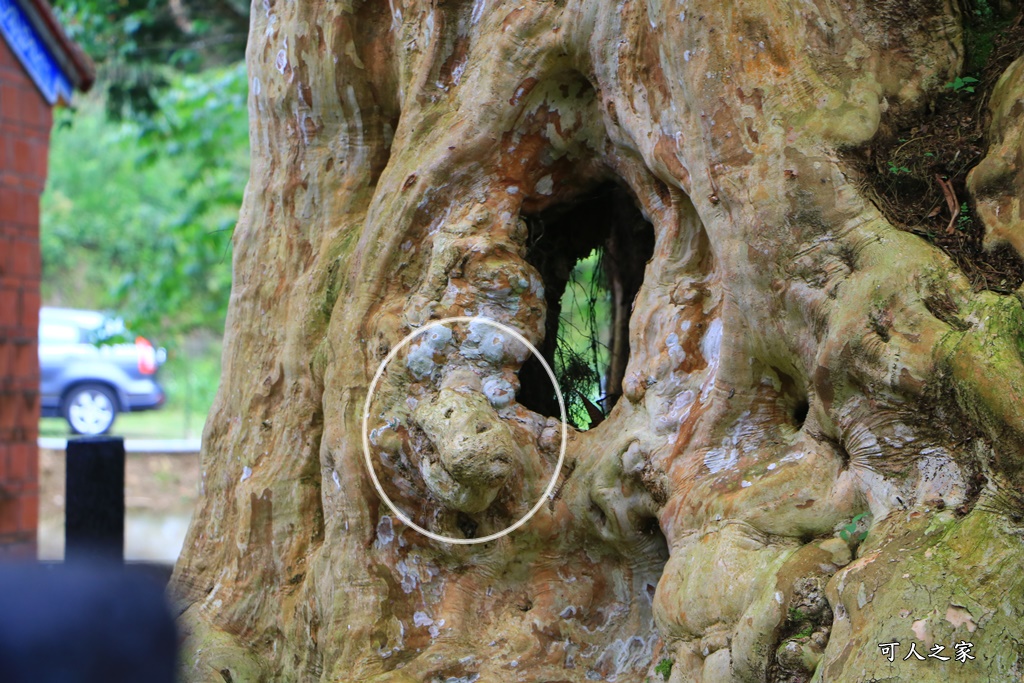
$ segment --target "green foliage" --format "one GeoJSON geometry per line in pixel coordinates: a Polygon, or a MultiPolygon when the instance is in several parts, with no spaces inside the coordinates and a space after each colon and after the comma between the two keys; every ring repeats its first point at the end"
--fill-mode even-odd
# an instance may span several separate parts
{"type": "Polygon", "coordinates": [[[973,225],[973,218],[968,203],[965,202],[960,205],[960,213],[957,219],[956,224],[957,229],[965,232],[970,230],[973,225]]]}
{"type": "Polygon", "coordinates": [[[912,171],[908,167],[898,164],[892,160],[887,161],[887,168],[890,173],[895,175],[904,174],[908,174],[912,171]]]}
{"type": "Polygon", "coordinates": [[[995,10],[989,0],[975,0],[974,15],[982,22],[990,22],[995,16],[995,10]]]}
{"type": "Polygon", "coordinates": [[[960,0],[963,6],[963,39],[965,51],[964,69],[966,73],[981,73],[988,65],[996,46],[997,38],[1002,31],[1011,26],[1016,19],[1020,9],[1007,4],[1005,8],[1006,12],[1000,11],[999,4],[996,0],[960,0]]]}
{"type": "Polygon", "coordinates": [[[54,0],[53,6],[67,32],[98,65],[97,89],[105,94],[104,101],[112,117],[147,119],[159,112],[161,92],[173,83],[175,72],[196,72],[209,67],[240,61],[244,56],[248,26],[249,4],[237,0],[60,0],[54,0]]]}
{"type": "Polygon", "coordinates": [[[599,408],[604,392],[602,385],[604,371],[608,368],[610,355],[607,346],[607,339],[602,338],[602,331],[608,332],[611,314],[611,299],[601,271],[602,251],[596,250],[586,258],[578,262],[571,275],[561,300],[561,312],[555,356],[554,370],[562,390],[569,422],[576,427],[582,429],[594,424],[586,405],[591,404],[591,410],[599,408]]]}
{"type": "Polygon", "coordinates": [[[974,0],[973,14],[976,20],[980,22],[991,22],[995,17],[995,10],[990,1],[991,0],[974,0]]]}
{"type": "Polygon", "coordinates": [[[193,329],[222,330],[230,284],[230,237],[248,175],[248,148],[245,68],[240,64],[195,75],[178,75],[160,96],[160,115],[144,126],[131,120],[111,121],[104,114],[104,102],[99,97],[86,101],[77,113],[62,112],[52,138],[49,183],[42,202],[43,295],[46,303],[115,310],[137,331],[171,345],[193,329]]]}
{"type": "Polygon", "coordinates": [[[144,167],[172,162],[184,183],[175,189],[176,212],[166,217],[166,228],[150,245],[143,269],[125,273],[114,292],[121,309],[139,324],[184,332],[197,328],[222,329],[230,288],[231,236],[248,178],[247,76],[243,63],[224,69],[209,70],[198,76],[185,76],[161,97],[162,116],[145,129],[139,139],[144,167]]]}
{"type": "Polygon", "coordinates": [[[958,77],[953,81],[945,84],[945,88],[950,89],[956,93],[974,93],[975,89],[974,85],[980,81],[976,78],[968,76],[958,77]]]}
{"type": "Polygon", "coordinates": [[[58,110],[51,141],[48,183],[42,198],[40,238],[43,264],[43,297],[45,302],[85,308],[112,308],[116,302],[108,294],[118,282],[118,273],[141,266],[140,258],[153,232],[176,208],[171,188],[184,186],[183,179],[174,165],[166,161],[140,172],[136,148],[137,132],[130,125],[107,122],[102,110],[102,102],[91,101],[84,104],[76,115],[67,110],[58,110]]]}
{"type": "Polygon", "coordinates": [[[867,530],[859,531],[859,522],[863,519],[867,518],[870,514],[865,512],[857,515],[840,530],[839,534],[842,539],[849,543],[860,543],[867,537],[867,530]]]}
{"type": "Polygon", "coordinates": [[[673,665],[673,661],[668,658],[662,658],[654,669],[656,673],[661,675],[666,682],[669,679],[673,665]]]}
{"type": "Polygon", "coordinates": [[[813,632],[813,624],[809,623],[809,617],[800,609],[792,606],[788,608],[787,621],[792,624],[791,628],[802,627],[792,635],[788,638],[805,638],[810,636],[813,632]]]}
{"type": "Polygon", "coordinates": [[[160,368],[159,379],[168,398],[164,409],[180,417],[183,433],[189,436],[197,436],[201,431],[205,417],[212,406],[220,379],[220,361],[221,345],[219,340],[211,338],[208,334],[196,333],[185,338],[176,353],[172,354],[165,365],[160,368]]]}

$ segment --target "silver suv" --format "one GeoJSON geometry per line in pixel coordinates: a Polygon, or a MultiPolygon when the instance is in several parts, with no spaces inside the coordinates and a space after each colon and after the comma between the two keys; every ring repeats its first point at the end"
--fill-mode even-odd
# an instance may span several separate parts
{"type": "Polygon", "coordinates": [[[158,409],[165,401],[164,392],[156,380],[157,369],[166,359],[166,350],[157,348],[142,336],[131,336],[120,319],[100,312],[42,307],[40,312],[39,345],[41,412],[43,417],[64,417],[75,434],[98,435],[109,431],[118,412],[158,409]]]}

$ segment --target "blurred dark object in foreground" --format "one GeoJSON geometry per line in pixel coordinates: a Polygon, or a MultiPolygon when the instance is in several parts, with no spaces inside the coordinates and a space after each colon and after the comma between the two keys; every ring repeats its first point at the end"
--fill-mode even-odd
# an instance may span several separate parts
{"type": "Polygon", "coordinates": [[[76,565],[25,564],[0,566],[0,681],[7,683],[174,683],[177,655],[177,633],[161,584],[139,571],[112,564],[76,565]]]}
{"type": "Polygon", "coordinates": [[[65,522],[65,561],[70,562],[99,560],[117,562],[123,562],[125,502],[125,449],[122,437],[96,436],[68,440],[66,453],[65,522]]]}

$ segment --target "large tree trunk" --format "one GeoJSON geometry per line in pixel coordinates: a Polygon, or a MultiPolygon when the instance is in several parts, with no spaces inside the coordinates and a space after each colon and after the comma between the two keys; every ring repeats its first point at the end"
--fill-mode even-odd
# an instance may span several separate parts
{"type": "MultiPolygon", "coordinates": [[[[976,291],[946,254],[914,234],[896,229],[873,204],[841,151],[871,143],[882,121],[919,112],[962,65],[961,15],[953,0],[523,0],[279,2],[255,3],[248,52],[253,170],[235,239],[234,285],[227,327],[222,385],[204,434],[201,496],[174,580],[187,636],[187,681],[644,681],[673,662],[670,681],[1018,680],[1024,670],[1024,554],[1021,520],[1024,481],[1024,324],[1021,295],[976,291]],[[613,181],[653,225],[655,245],[629,318],[629,356],[617,404],[602,424],[567,437],[565,463],[549,501],[521,528],[490,544],[454,545],[430,540],[403,524],[378,496],[364,462],[362,420],[370,379],[392,348],[431,319],[486,315],[542,346],[551,277],[530,258],[533,217],[568,210],[613,181]],[[967,640],[975,661],[903,660],[914,640],[921,654],[967,640]],[[891,664],[877,644],[901,641],[891,664]]],[[[527,354],[511,337],[453,323],[451,332],[403,348],[383,378],[369,414],[371,460],[385,488],[412,520],[444,536],[477,538],[512,524],[544,494],[561,440],[556,415],[538,415],[493,388],[513,386],[527,354]]],[[[992,95],[992,151],[970,180],[990,239],[1024,250],[1021,63],[1014,65],[992,95]]],[[[587,224],[551,222],[565,244],[588,241],[587,224]]],[[[549,396],[550,390],[524,379],[521,392],[549,396]]]]}

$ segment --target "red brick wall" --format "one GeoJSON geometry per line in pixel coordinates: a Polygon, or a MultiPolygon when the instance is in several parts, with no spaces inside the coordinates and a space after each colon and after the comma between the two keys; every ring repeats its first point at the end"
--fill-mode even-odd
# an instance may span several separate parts
{"type": "Polygon", "coordinates": [[[0,559],[14,557],[34,558],[36,554],[36,530],[38,518],[38,459],[37,444],[39,412],[37,338],[40,297],[39,198],[45,184],[52,112],[4,41],[0,37],[0,559]]]}

